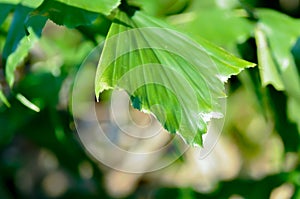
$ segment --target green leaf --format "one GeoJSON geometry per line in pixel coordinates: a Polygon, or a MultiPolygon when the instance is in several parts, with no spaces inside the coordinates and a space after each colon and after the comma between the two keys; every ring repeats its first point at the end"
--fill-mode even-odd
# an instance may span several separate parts
{"type": "Polygon", "coordinates": [[[1,10],[0,15],[0,27],[4,21],[9,13],[14,7],[14,5],[8,4],[6,4],[0,3],[1,10]]]}
{"type": "Polygon", "coordinates": [[[28,14],[32,9],[27,7],[21,6],[23,5],[18,5],[14,13],[13,19],[10,26],[8,34],[6,38],[6,40],[2,55],[4,59],[7,59],[10,54],[16,49],[19,42],[25,35],[24,22],[28,14]]]}
{"type": "Polygon", "coordinates": [[[105,15],[109,15],[111,11],[115,9],[120,5],[121,1],[122,0],[95,0],[91,1],[81,0],[54,0],[71,6],[72,6],[83,9],[89,11],[94,12],[101,13],[105,15]]]}
{"type": "Polygon", "coordinates": [[[0,0],[0,3],[3,4],[17,5],[20,4],[27,7],[34,8],[38,7],[43,1],[44,0],[0,0]]]}
{"type": "Polygon", "coordinates": [[[264,86],[268,86],[266,85],[271,84],[278,90],[284,90],[284,86],[278,70],[279,70],[272,55],[269,44],[266,37],[265,33],[258,27],[257,26],[255,33],[256,43],[257,47],[258,61],[258,65],[260,70],[260,74],[263,87],[264,86]]]}
{"type": "MultiPolygon", "coordinates": [[[[260,9],[258,12],[259,21],[258,26],[262,32],[266,35],[266,40],[269,42],[270,52],[274,60],[275,65],[264,66],[260,66],[265,69],[269,67],[268,71],[271,71],[274,76],[274,71],[278,70],[281,80],[284,86],[284,90],[288,93],[289,96],[294,98],[298,101],[300,101],[300,74],[298,73],[296,65],[293,57],[291,53],[291,50],[297,39],[300,35],[300,21],[278,12],[271,10],[264,9],[260,9]]],[[[278,76],[275,76],[270,83],[276,88],[282,89],[281,82],[275,80],[278,80],[278,76]],[[276,81],[276,83],[273,82],[276,81]]],[[[263,74],[260,76],[266,77],[268,74],[263,74]]],[[[263,56],[262,54],[257,56],[263,56]]],[[[260,71],[265,73],[266,71],[260,71]]],[[[259,52],[262,53],[262,51],[259,52]]]]}
{"type": "MultiPolygon", "coordinates": [[[[288,114],[290,119],[296,123],[297,123],[298,127],[298,131],[300,134],[300,114],[298,114],[300,110],[300,105],[299,101],[298,101],[294,99],[289,99],[288,102],[288,114]]],[[[300,72],[300,36],[297,40],[296,44],[293,47],[291,51],[293,55],[298,71],[299,74],[300,72]]]]}
{"type": "Polygon", "coordinates": [[[18,66],[28,54],[29,51],[36,41],[37,41],[46,22],[46,18],[39,16],[35,16],[29,17],[28,15],[32,10],[32,8],[25,7],[21,5],[18,5],[15,11],[13,20],[11,24],[4,48],[3,53],[3,58],[7,60],[5,67],[6,78],[10,87],[14,86],[13,85],[14,79],[14,72],[18,66]]]}
{"type": "Polygon", "coordinates": [[[293,110],[297,110],[300,105],[300,74],[298,70],[292,53],[292,49],[300,35],[300,20],[294,19],[281,13],[270,10],[262,9],[258,11],[259,20],[258,27],[258,31],[256,35],[256,40],[258,44],[258,47],[264,45],[268,45],[264,50],[258,49],[258,57],[260,57],[260,67],[263,69],[260,71],[263,85],[270,84],[274,86],[278,90],[283,90],[286,92],[288,99],[287,111],[293,121],[297,122],[298,117],[293,110]],[[265,57],[268,52],[270,57],[265,57]],[[265,51],[268,46],[269,52],[265,51]]]}
{"type": "Polygon", "coordinates": [[[254,64],[241,60],[203,40],[198,44],[182,34],[174,30],[165,28],[167,26],[162,22],[145,15],[137,10],[131,17],[120,11],[117,15],[109,31],[99,63],[98,69],[96,74],[95,87],[96,97],[104,90],[109,89],[118,88],[126,90],[130,97],[134,107],[147,113],[152,112],[167,130],[172,133],[179,133],[187,143],[200,146],[202,145],[202,136],[207,130],[207,123],[210,119],[222,117],[221,106],[218,99],[225,97],[224,82],[233,74],[239,73],[243,68],[254,66],[254,64]]]}
{"type": "Polygon", "coordinates": [[[7,99],[1,89],[0,91],[0,100],[8,107],[10,107],[11,106],[7,99]]]}
{"type": "Polygon", "coordinates": [[[190,0],[163,0],[165,1],[157,0],[128,0],[127,2],[129,5],[136,6],[140,8],[147,13],[153,16],[163,16],[178,13],[182,12],[190,4],[190,0]]]}
{"type": "Polygon", "coordinates": [[[46,18],[39,16],[34,16],[30,17],[29,14],[33,9],[33,8],[26,7],[21,5],[18,5],[15,10],[13,20],[11,23],[4,48],[3,51],[3,59],[7,59],[10,54],[15,51],[19,44],[20,40],[26,36],[26,28],[28,27],[32,27],[36,35],[40,36],[43,28],[46,22],[46,18]]]}
{"type": "Polygon", "coordinates": [[[0,3],[6,4],[10,4],[15,5],[20,3],[22,1],[20,0],[0,0],[0,3]]]}
{"type": "Polygon", "coordinates": [[[64,25],[70,28],[73,28],[82,25],[86,25],[90,24],[96,19],[99,14],[81,9],[79,8],[67,5],[66,4],[51,0],[45,0],[33,13],[33,14],[46,16],[46,17],[50,19],[54,22],[59,25],[64,25]]]}
{"type": "Polygon", "coordinates": [[[239,17],[239,13],[232,10],[222,10],[217,8],[203,9],[199,9],[191,12],[173,16],[169,18],[172,23],[182,30],[191,34],[197,39],[198,37],[202,37],[232,51],[237,51],[236,48],[237,43],[242,43],[248,39],[251,35],[253,30],[253,25],[246,19],[240,16],[239,17]]]}
{"type": "Polygon", "coordinates": [[[20,63],[27,55],[29,51],[33,45],[38,39],[34,32],[33,32],[31,28],[28,30],[30,34],[27,38],[26,36],[22,38],[19,44],[17,49],[11,54],[9,56],[7,60],[5,71],[7,81],[10,87],[12,87],[14,82],[14,72],[20,63]]]}
{"type": "Polygon", "coordinates": [[[31,102],[25,97],[21,94],[20,93],[16,95],[16,99],[20,101],[23,105],[36,112],[40,112],[40,108],[31,102]]]}
{"type": "Polygon", "coordinates": [[[296,123],[298,127],[298,131],[300,134],[300,113],[299,115],[300,110],[300,106],[299,101],[298,103],[295,99],[291,98],[288,101],[287,105],[288,109],[287,112],[289,113],[287,113],[290,120],[296,123]]]}
{"type": "Polygon", "coordinates": [[[44,1],[42,0],[21,0],[21,5],[32,8],[36,8],[44,1]]]}

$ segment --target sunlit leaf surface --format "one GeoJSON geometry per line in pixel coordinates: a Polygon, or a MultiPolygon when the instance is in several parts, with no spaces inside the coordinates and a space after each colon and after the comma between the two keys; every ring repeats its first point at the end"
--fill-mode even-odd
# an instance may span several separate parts
{"type": "Polygon", "coordinates": [[[201,146],[202,142],[202,136],[207,130],[207,122],[212,118],[218,118],[222,117],[221,108],[219,103],[219,99],[225,97],[224,87],[223,83],[226,82],[230,75],[237,74],[244,68],[254,66],[254,64],[241,60],[216,47],[204,40],[199,44],[178,32],[164,28],[166,25],[158,20],[151,18],[138,11],[133,12],[131,17],[120,11],[117,15],[110,29],[100,60],[95,82],[95,89],[97,97],[103,90],[117,88],[126,90],[131,97],[132,105],[136,108],[145,112],[152,112],[167,130],[172,133],[177,133],[182,136],[185,141],[190,144],[201,146]]]}
{"type": "Polygon", "coordinates": [[[15,5],[20,4],[27,7],[34,8],[38,7],[43,1],[44,0],[0,0],[1,5],[2,3],[5,4],[15,5]]]}
{"type": "Polygon", "coordinates": [[[212,7],[214,8],[202,8],[201,11],[197,10],[170,17],[170,21],[174,24],[180,29],[193,35],[194,38],[202,37],[232,51],[236,51],[236,44],[244,42],[251,36],[253,29],[254,25],[250,21],[240,16],[239,17],[239,13],[232,10],[225,10],[212,7]],[[222,36],[219,34],[222,33],[222,36]]]}
{"type": "Polygon", "coordinates": [[[117,8],[121,1],[122,0],[95,0],[91,1],[81,0],[54,0],[56,1],[67,4],[68,5],[76,7],[89,11],[101,13],[106,15],[110,14],[110,13],[113,9],[117,8]]]}

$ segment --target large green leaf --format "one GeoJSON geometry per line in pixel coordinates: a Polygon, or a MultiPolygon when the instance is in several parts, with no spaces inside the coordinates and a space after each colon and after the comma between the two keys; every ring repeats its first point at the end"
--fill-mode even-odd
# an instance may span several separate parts
{"type": "MultiPolygon", "coordinates": [[[[71,6],[72,6],[80,8],[88,11],[100,13],[107,15],[109,15],[111,11],[119,6],[121,2],[121,0],[95,0],[91,1],[83,0],[54,0],[71,6]]],[[[74,15],[73,17],[75,17],[74,15]]]]}
{"type": "MultiPolygon", "coordinates": [[[[272,56],[274,65],[269,63],[271,62],[261,60],[259,64],[261,65],[261,76],[263,81],[263,85],[270,83],[276,88],[280,90],[284,89],[288,94],[289,96],[294,98],[300,101],[300,76],[297,69],[294,59],[291,53],[291,50],[300,34],[300,21],[278,12],[271,10],[264,9],[260,9],[258,12],[259,21],[258,26],[261,32],[255,36],[258,43],[262,43],[262,35],[265,35],[265,39],[268,43],[270,50],[270,55],[272,56]],[[281,79],[277,78],[279,73],[280,78],[281,79]],[[282,89],[282,82],[284,87],[282,89]]],[[[266,51],[258,51],[259,54],[258,57],[264,57],[263,53],[266,51]]]]}
{"type": "Polygon", "coordinates": [[[181,135],[187,143],[200,146],[202,143],[202,136],[207,130],[207,122],[212,118],[218,118],[222,117],[221,107],[219,103],[219,99],[225,97],[224,87],[223,83],[233,74],[237,74],[244,68],[254,66],[254,64],[241,60],[227,53],[204,40],[199,44],[178,32],[171,29],[167,29],[165,24],[138,11],[131,13],[132,17],[121,11],[117,14],[108,34],[100,60],[96,76],[95,85],[95,90],[97,97],[102,90],[117,88],[126,90],[131,97],[132,105],[136,108],[145,112],[152,112],[167,130],[172,133],[177,133],[181,135]]]}
{"type": "Polygon", "coordinates": [[[72,28],[76,27],[80,25],[87,25],[92,23],[92,21],[96,19],[99,14],[81,9],[76,7],[70,6],[63,3],[51,0],[44,0],[44,1],[33,13],[38,15],[42,15],[45,16],[50,19],[54,22],[59,25],[64,25],[70,28],[72,28]]]}

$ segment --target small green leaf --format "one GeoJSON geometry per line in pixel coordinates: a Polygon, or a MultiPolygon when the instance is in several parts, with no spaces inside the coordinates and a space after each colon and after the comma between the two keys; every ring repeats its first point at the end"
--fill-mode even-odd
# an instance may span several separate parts
{"type": "Polygon", "coordinates": [[[180,33],[171,29],[166,29],[167,25],[160,21],[147,16],[141,12],[137,11],[131,17],[120,11],[117,14],[108,34],[100,60],[96,75],[95,86],[96,97],[101,92],[106,89],[120,88],[126,90],[130,97],[134,107],[147,113],[152,112],[167,130],[172,133],[179,133],[187,143],[199,146],[202,146],[202,136],[207,130],[207,123],[210,119],[223,117],[219,102],[219,98],[225,97],[224,84],[231,75],[238,74],[243,68],[255,66],[253,64],[239,59],[204,40],[199,44],[180,33]]]}
{"type": "Polygon", "coordinates": [[[10,107],[11,106],[7,99],[1,89],[0,91],[0,100],[8,107],[10,107]]]}
{"type": "Polygon", "coordinates": [[[36,112],[40,112],[40,108],[31,102],[25,97],[21,94],[17,94],[16,96],[16,100],[17,98],[23,105],[36,112]]]}
{"type": "Polygon", "coordinates": [[[45,16],[50,19],[54,22],[59,25],[64,25],[70,28],[73,28],[82,25],[88,25],[90,24],[96,19],[99,14],[81,9],[76,7],[70,6],[63,3],[51,0],[46,0],[32,13],[35,14],[45,16]]]}
{"type": "MultiPolygon", "coordinates": [[[[105,15],[109,15],[111,11],[115,9],[120,5],[121,1],[122,0],[95,0],[91,1],[83,0],[54,0],[71,6],[72,6],[83,9],[89,11],[94,12],[101,13],[105,15]]],[[[74,15],[73,17],[75,17],[74,15]]]]}

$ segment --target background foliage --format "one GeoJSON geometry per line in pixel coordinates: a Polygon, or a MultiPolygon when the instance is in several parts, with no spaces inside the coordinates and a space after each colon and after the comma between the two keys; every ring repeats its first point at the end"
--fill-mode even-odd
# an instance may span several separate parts
{"type": "Polygon", "coordinates": [[[0,46],[1,50],[0,99],[0,198],[107,198],[116,197],[139,198],[145,197],[156,198],[170,197],[179,198],[269,198],[300,197],[299,133],[300,129],[300,43],[298,39],[300,35],[300,8],[298,0],[281,0],[275,1],[251,0],[240,1],[228,0],[128,0],[127,3],[138,7],[148,15],[164,21],[198,41],[204,38],[222,47],[239,57],[259,65],[255,68],[247,69],[237,77],[232,77],[227,85],[228,95],[228,110],[225,127],[221,138],[215,150],[207,159],[200,161],[196,159],[192,148],[179,162],[161,171],[139,176],[114,172],[95,162],[86,154],[77,137],[69,106],[72,83],[81,63],[88,53],[106,37],[111,24],[114,11],[122,2],[115,0],[82,1],[46,0],[0,0],[0,46]]]}

